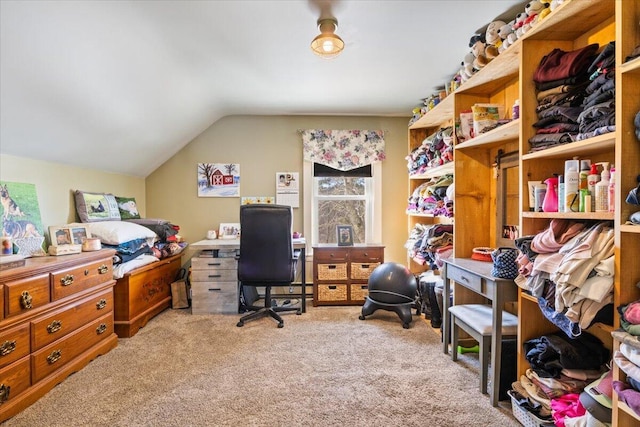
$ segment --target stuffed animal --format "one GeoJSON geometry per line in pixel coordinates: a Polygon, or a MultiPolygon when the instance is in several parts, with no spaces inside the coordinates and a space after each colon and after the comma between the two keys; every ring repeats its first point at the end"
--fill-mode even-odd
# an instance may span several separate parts
{"type": "Polygon", "coordinates": [[[469,47],[471,47],[471,51],[474,57],[473,65],[474,69],[479,70],[483,68],[490,60],[486,57],[485,51],[486,43],[484,38],[484,34],[474,34],[470,39],[469,47]]]}
{"type": "Polygon", "coordinates": [[[552,0],[550,6],[550,11],[552,11],[554,10],[564,2],[564,0],[552,0]]]}
{"type": "Polygon", "coordinates": [[[516,34],[516,38],[520,38],[524,33],[523,32],[523,28],[524,23],[528,16],[525,12],[522,12],[515,16],[514,24],[512,28],[514,33],[516,34]]]}
{"type": "Polygon", "coordinates": [[[492,45],[499,48],[502,42],[502,39],[498,33],[499,29],[503,27],[506,23],[502,21],[498,20],[490,22],[487,28],[485,34],[485,39],[487,46],[492,45]]]}
{"type": "Polygon", "coordinates": [[[468,52],[465,56],[461,64],[462,66],[459,72],[462,82],[467,81],[476,71],[474,68],[473,64],[475,57],[472,52],[468,52]]]}
{"type": "Polygon", "coordinates": [[[501,39],[501,43],[499,49],[500,53],[507,49],[511,45],[517,40],[516,36],[512,28],[515,22],[514,20],[507,23],[498,29],[498,34],[501,39]]]}
{"type": "Polygon", "coordinates": [[[550,7],[550,3],[537,0],[531,0],[525,7],[525,12],[528,16],[523,25],[523,32],[525,33],[539,21],[540,17],[539,15],[550,7]]]}

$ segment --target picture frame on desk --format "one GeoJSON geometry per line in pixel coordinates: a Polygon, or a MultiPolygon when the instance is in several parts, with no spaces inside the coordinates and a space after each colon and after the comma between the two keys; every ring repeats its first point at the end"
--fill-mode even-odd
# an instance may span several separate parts
{"type": "Polygon", "coordinates": [[[353,227],[350,225],[336,225],[337,242],[338,246],[354,246],[353,231],[353,227]]]}
{"type": "Polygon", "coordinates": [[[238,239],[240,236],[240,223],[220,223],[218,235],[218,239],[238,239]]]}
{"type": "Polygon", "coordinates": [[[75,245],[81,245],[87,239],[92,237],[88,227],[83,225],[70,225],[68,226],[50,226],[49,229],[50,240],[52,246],[75,245]]]}

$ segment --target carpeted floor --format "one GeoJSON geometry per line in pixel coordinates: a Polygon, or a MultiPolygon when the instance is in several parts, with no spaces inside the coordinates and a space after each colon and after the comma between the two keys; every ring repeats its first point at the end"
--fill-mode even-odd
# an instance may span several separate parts
{"type": "Polygon", "coordinates": [[[499,408],[492,408],[487,396],[479,393],[477,355],[462,355],[460,362],[454,364],[442,351],[439,337],[424,320],[415,316],[411,329],[404,329],[395,313],[379,310],[364,321],[358,319],[360,307],[309,307],[304,315],[285,314],[285,327],[279,330],[270,318],[247,323],[242,329],[235,326],[239,316],[209,315],[191,315],[188,310],[167,310],[152,320],[135,337],[120,340],[117,348],[93,361],[84,369],[70,377],[29,408],[6,422],[3,427],[28,426],[286,426],[377,426],[390,425],[443,427],[450,426],[520,426],[511,413],[509,402],[503,402],[499,408]]]}

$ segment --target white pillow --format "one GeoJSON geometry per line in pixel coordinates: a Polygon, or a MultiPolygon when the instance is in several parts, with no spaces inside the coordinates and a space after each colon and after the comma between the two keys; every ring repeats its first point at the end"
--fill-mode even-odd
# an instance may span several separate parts
{"type": "Polygon", "coordinates": [[[149,228],[127,221],[103,221],[82,224],[88,226],[92,237],[96,237],[100,239],[102,243],[110,245],[118,245],[136,239],[147,239],[147,242],[151,247],[157,238],[157,234],[149,228]]]}

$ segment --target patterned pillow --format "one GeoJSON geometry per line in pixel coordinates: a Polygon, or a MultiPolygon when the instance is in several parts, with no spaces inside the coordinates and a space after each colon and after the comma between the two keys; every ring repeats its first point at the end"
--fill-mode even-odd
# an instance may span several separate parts
{"type": "Polygon", "coordinates": [[[84,223],[101,221],[116,220],[120,220],[121,218],[115,196],[108,193],[93,193],[75,190],[75,202],[76,208],[80,221],[84,223]]]}
{"type": "Polygon", "coordinates": [[[116,197],[116,199],[121,219],[123,220],[130,219],[139,219],[141,218],[138,210],[135,198],[121,197],[116,197]]]}

